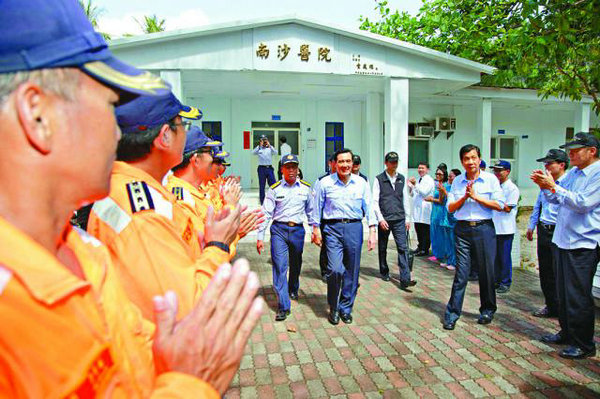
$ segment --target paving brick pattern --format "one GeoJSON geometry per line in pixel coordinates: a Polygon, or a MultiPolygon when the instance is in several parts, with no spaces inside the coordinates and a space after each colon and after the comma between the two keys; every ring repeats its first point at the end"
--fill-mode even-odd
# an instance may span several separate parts
{"type": "MultiPolygon", "coordinates": [[[[327,322],[326,286],[320,279],[317,247],[306,242],[299,301],[292,301],[292,315],[284,322],[274,322],[277,303],[272,286],[272,272],[268,250],[259,257],[252,243],[241,243],[238,249],[239,255],[249,259],[254,270],[258,272],[262,286],[261,293],[269,306],[252,336],[239,370],[225,398],[414,398],[418,397],[465,398],[497,397],[532,398],[600,398],[600,363],[597,358],[576,361],[561,359],[556,352],[557,348],[537,341],[542,334],[557,331],[558,321],[534,318],[530,313],[544,304],[537,274],[515,269],[511,291],[498,297],[498,310],[492,324],[483,327],[477,324],[479,297],[477,283],[469,283],[463,309],[463,314],[454,331],[442,330],[441,319],[450,291],[454,273],[417,257],[413,275],[419,284],[408,292],[400,290],[398,281],[384,282],[379,277],[376,251],[370,253],[363,251],[359,291],[353,312],[354,324],[333,326],[327,322]]],[[[395,252],[391,250],[388,254],[390,266],[395,252]]]]}

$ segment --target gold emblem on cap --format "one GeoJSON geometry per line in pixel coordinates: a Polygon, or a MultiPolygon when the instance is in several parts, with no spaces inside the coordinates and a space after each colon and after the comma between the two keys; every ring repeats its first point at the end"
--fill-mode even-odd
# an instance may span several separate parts
{"type": "Polygon", "coordinates": [[[292,155],[288,155],[287,158],[288,159],[293,159],[293,156],[292,155]]]}

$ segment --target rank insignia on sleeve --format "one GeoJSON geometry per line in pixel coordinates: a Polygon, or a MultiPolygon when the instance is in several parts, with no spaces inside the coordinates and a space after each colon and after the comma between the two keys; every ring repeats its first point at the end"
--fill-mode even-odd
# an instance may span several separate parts
{"type": "Polygon", "coordinates": [[[133,182],[126,185],[132,210],[132,214],[138,212],[145,210],[154,209],[154,204],[150,192],[146,183],[144,182],[133,182]]]}
{"type": "Polygon", "coordinates": [[[311,187],[311,184],[303,180],[300,180],[300,183],[308,187],[311,187]]]}
{"type": "Polygon", "coordinates": [[[173,193],[177,200],[181,201],[185,198],[184,197],[183,187],[173,187],[172,189],[172,193],[173,193]]]}
{"type": "Polygon", "coordinates": [[[271,189],[275,189],[277,187],[281,184],[281,180],[277,182],[270,186],[271,189]]]}

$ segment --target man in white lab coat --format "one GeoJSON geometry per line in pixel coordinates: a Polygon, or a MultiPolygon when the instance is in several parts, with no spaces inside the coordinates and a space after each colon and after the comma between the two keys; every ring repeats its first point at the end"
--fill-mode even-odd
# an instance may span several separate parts
{"type": "Polygon", "coordinates": [[[425,197],[433,195],[435,184],[433,178],[428,175],[429,169],[429,165],[422,161],[418,166],[418,172],[419,178],[411,177],[408,181],[409,192],[413,200],[413,219],[418,241],[418,245],[417,250],[413,251],[416,256],[426,256],[429,254],[430,242],[430,219],[432,206],[431,202],[424,201],[425,197]]]}

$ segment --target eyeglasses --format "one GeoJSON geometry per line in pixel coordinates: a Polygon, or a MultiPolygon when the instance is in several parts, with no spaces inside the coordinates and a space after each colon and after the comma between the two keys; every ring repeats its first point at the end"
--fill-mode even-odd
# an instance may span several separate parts
{"type": "Polygon", "coordinates": [[[182,121],[182,123],[174,123],[170,124],[170,126],[173,130],[177,129],[172,127],[181,126],[187,131],[191,128],[192,124],[190,121],[182,121]]]}

